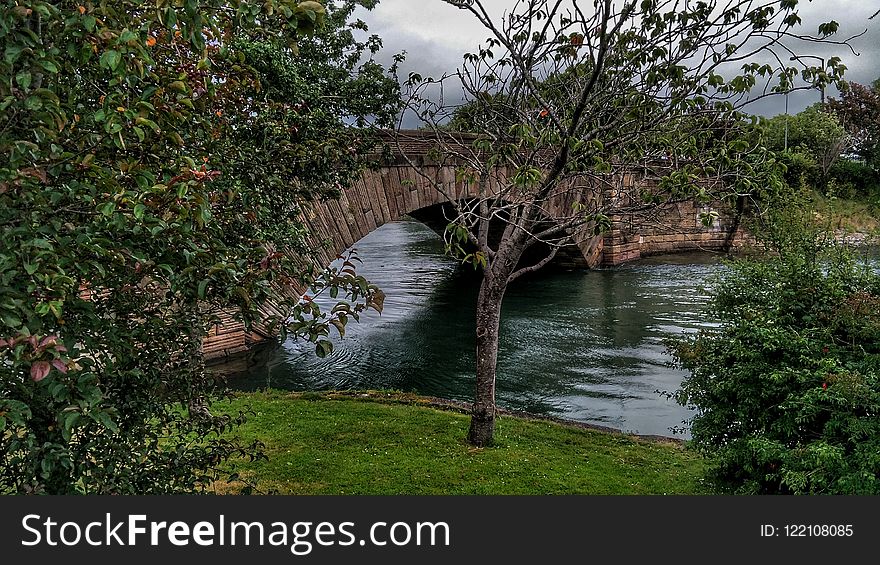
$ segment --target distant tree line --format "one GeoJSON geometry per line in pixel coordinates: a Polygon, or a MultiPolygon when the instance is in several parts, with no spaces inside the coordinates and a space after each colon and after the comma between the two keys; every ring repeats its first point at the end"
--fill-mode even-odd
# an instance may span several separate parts
{"type": "Polygon", "coordinates": [[[786,179],[791,186],[809,186],[846,197],[867,199],[880,204],[880,78],[868,86],[853,82],[843,83],[840,98],[831,98],[826,104],[817,103],[794,115],[778,115],[764,121],[765,142],[769,148],[777,152],[787,167],[786,179]]]}

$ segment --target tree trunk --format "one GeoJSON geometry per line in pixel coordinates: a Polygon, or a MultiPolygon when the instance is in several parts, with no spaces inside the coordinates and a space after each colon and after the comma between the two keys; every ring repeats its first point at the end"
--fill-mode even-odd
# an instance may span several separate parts
{"type": "Polygon", "coordinates": [[[496,408],[495,401],[495,388],[501,304],[506,286],[506,277],[494,277],[487,272],[482,281],[478,297],[476,311],[476,389],[468,440],[471,445],[480,447],[492,445],[493,440],[496,408]]]}
{"type": "Polygon", "coordinates": [[[746,203],[745,196],[739,196],[737,199],[734,220],[727,234],[723,247],[724,253],[729,253],[731,250],[735,241],[735,238],[740,226],[744,212],[746,203]]]}

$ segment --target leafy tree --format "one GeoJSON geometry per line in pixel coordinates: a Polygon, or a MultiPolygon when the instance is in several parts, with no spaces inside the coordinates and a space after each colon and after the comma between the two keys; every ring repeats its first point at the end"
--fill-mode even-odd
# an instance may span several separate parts
{"type": "Polygon", "coordinates": [[[675,342],[673,350],[682,367],[691,371],[677,394],[679,402],[698,410],[691,422],[693,443],[712,460],[711,476],[723,490],[752,494],[785,493],[808,494],[880,494],[880,421],[876,416],[880,401],[880,277],[870,266],[858,262],[849,250],[833,242],[833,238],[813,227],[808,207],[796,201],[786,203],[761,234],[772,253],[760,259],[743,259],[732,262],[713,286],[711,313],[721,325],[675,342]]]}
{"type": "Polygon", "coordinates": [[[766,121],[766,141],[768,148],[778,152],[786,150],[800,155],[788,157],[789,164],[798,165],[802,160],[807,163],[805,173],[819,186],[824,187],[827,182],[830,170],[840,157],[852,145],[852,139],[835,114],[828,111],[820,104],[816,104],[795,115],[778,115],[766,121]]]}
{"type": "Polygon", "coordinates": [[[509,113],[502,93],[483,93],[481,101],[470,101],[452,110],[452,114],[449,120],[445,125],[446,130],[452,132],[466,132],[477,133],[483,130],[486,125],[487,121],[498,122],[498,126],[493,124],[493,129],[501,129],[509,127],[515,123],[515,116],[509,113]]]}
{"type": "MultiPolygon", "coordinates": [[[[746,123],[738,111],[754,88],[766,93],[819,86],[838,79],[843,69],[838,59],[830,58],[826,69],[803,65],[802,60],[789,68],[746,61],[767,55],[767,60],[788,60],[772,53],[791,41],[799,22],[796,0],[733,0],[682,3],[671,0],[600,0],[587,7],[555,0],[517,1],[501,20],[493,19],[482,0],[446,0],[473,15],[490,36],[476,52],[467,54],[458,73],[437,80],[411,76],[408,108],[436,130],[439,152],[461,163],[459,181],[477,183],[479,198],[458,202],[446,185],[424,177],[456,205],[456,214],[448,231],[450,247],[482,269],[482,282],[476,307],[476,389],[468,442],[480,446],[492,443],[495,417],[495,387],[501,305],[508,284],[550,262],[559,248],[571,244],[575,229],[606,230],[615,215],[645,216],[664,204],[695,198],[703,202],[740,198],[777,187],[775,159],[763,150],[744,141],[746,123]],[[482,121],[480,141],[466,146],[442,130],[450,111],[432,100],[429,89],[452,78],[458,79],[475,115],[490,116],[482,121]],[[541,241],[550,251],[534,264],[520,264],[525,251],[541,241]],[[569,213],[548,218],[546,207],[566,199],[576,200],[569,213]],[[642,191],[632,175],[656,181],[656,189],[642,191]],[[808,80],[806,84],[794,84],[798,74],[808,80]],[[584,186],[592,186],[592,196],[584,197],[584,186]],[[502,234],[493,241],[489,234],[496,231],[502,234]],[[503,227],[489,230],[491,222],[503,227]]],[[[812,42],[823,42],[837,30],[837,23],[822,24],[812,42]]]]}
{"type": "MultiPolygon", "coordinates": [[[[124,0],[110,3],[7,0],[0,12],[0,153],[0,298],[0,491],[26,493],[162,493],[201,489],[216,476],[217,466],[234,454],[258,456],[257,445],[240,445],[219,435],[241,419],[212,416],[209,406],[220,390],[204,372],[200,343],[220,310],[234,308],[248,323],[263,320],[263,303],[294,281],[297,243],[303,234],[294,217],[296,199],[332,192],[356,171],[358,141],[345,122],[391,115],[389,82],[375,81],[381,69],[360,57],[379,45],[377,39],[356,42],[347,24],[356,3],[371,7],[375,2],[328,2],[273,0],[257,3],[228,0],[124,0]],[[328,101],[327,94],[350,94],[351,101],[328,101]]],[[[320,344],[331,323],[311,304],[298,304],[292,312],[292,327],[320,344]]],[[[326,273],[318,283],[329,288],[375,292],[351,271],[326,273]]]]}
{"type": "Polygon", "coordinates": [[[837,115],[844,127],[854,138],[855,143],[854,151],[870,166],[876,171],[880,171],[880,79],[876,79],[870,87],[852,82],[845,83],[841,91],[840,99],[831,98],[828,102],[828,108],[837,115]]]}
{"type": "Polygon", "coordinates": [[[857,197],[861,199],[865,199],[876,207],[880,204],[880,170],[871,167],[860,160],[846,159],[840,159],[831,168],[829,175],[834,182],[834,194],[852,198],[857,197]]]}

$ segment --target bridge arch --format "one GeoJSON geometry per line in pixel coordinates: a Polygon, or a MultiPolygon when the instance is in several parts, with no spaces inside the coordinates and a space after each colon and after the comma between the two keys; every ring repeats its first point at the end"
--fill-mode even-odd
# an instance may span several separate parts
{"type": "MultiPolygon", "coordinates": [[[[311,234],[310,247],[317,250],[315,267],[324,267],[330,264],[337,256],[374,230],[387,223],[400,220],[408,216],[425,224],[441,236],[452,213],[452,201],[435,188],[434,183],[441,184],[447,194],[459,201],[471,200],[478,196],[475,184],[456,180],[456,169],[454,165],[423,164],[418,173],[407,164],[391,164],[365,171],[358,181],[343,191],[340,198],[317,203],[304,212],[303,219],[311,234]]],[[[586,242],[558,254],[554,264],[574,268],[589,268],[597,265],[600,239],[590,236],[586,242]],[[593,250],[592,260],[583,250],[593,250]]]]}
{"type": "MultiPolygon", "coordinates": [[[[376,165],[365,170],[357,181],[342,190],[338,199],[313,202],[301,208],[301,219],[310,232],[308,246],[315,251],[313,268],[320,269],[329,265],[344,251],[382,225],[410,216],[441,232],[446,224],[438,220],[438,212],[452,200],[468,200],[479,196],[477,184],[464,181],[456,176],[457,162],[431,159],[435,139],[430,132],[405,132],[410,144],[400,148],[410,160],[398,156],[377,158],[376,165]],[[418,172],[410,165],[410,161],[418,163],[418,172]],[[435,184],[444,187],[443,193],[436,189],[435,184]]],[[[555,264],[575,268],[589,268],[602,265],[616,265],[645,255],[697,249],[721,249],[744,239],[745,233],[722,213],[722,221],[708,228],[701,225],[702,205],[687,202],[675,204],[663,213],[663,224],[639,225],[631,218],[612,216],[612,230],[596,237],[587,229],[571,235],[574,244],[556,256],[555,264]]],[[[204,343],[204,359],[216,362],[242,353],[271,336],[257,329],[247,332],[231,313],[225,313],[204,343]]],[[[575,202],[585,202],[595,198],[611,198],[586,185],[581,191],[563,191],[566,196],[550,200],[547,208],[550,215],[568,216],[575,202]]],[[[622,184],[631,187],[646,183],[625,172],[622,184]]],[[[489,193],[501,192],[491,185],[490,180],[489,193]]]]}
{"type": "Polygon", "coordinates": [[[316,261],[321,266],[329,265],[338,255],[377,228],[387,223],[399,220],[408,215],[421,219],[426,217],[427,211],[449,202],[427,179],[440,183],[448,193],[460,199],[468,199],[477,196],[473,185],[455,179],[455,168],[450,165],[425,164],[421,169],[421,174],[404,163],[391,163],[366,170],[356,182],[342,191],[340,198],[315,203],[304,210],[302,219],[309,231],[312,248],[317,250],[316,261]]]}

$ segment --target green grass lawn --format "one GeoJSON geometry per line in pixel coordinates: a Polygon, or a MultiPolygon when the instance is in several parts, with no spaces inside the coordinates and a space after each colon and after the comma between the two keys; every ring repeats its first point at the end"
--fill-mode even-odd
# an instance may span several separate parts
{"type": "MultiPolygon", "coordinates": [[[[662,443],[542,421],[503,416],[497,421],[496,446],[484,449],[470,448],[464,441],[470,420],[465,414],[411,403],[416,399],[396,396],[383,400],[311,394],[295,395],[283,392],[245,393],[217,408],[234,412],[249,409],[255,412],[235,434],[245,440],[258,439],[265,443],[268,461],[237,461],[236,466],[242,477],[257,484],[258,491],[288,494],[703,494],[706,488],[700,479],[704,464],[702,458],[676,443],[662,443]]],[[[238,492],[240,484],[215,484],[217,493],[238,492]]]]}

